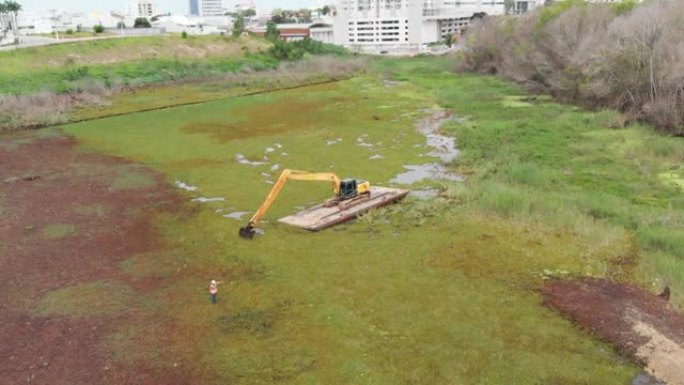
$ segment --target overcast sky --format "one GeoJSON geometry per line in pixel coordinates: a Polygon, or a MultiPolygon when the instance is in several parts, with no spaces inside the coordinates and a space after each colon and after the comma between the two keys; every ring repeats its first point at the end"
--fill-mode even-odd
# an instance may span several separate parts
{"type": "MultiPolygon", "coordinates": [[[[58,9],[89,12],[97,11],[103,13],[111,10],[118,11],[122,11],[126,9],[128,4],[128,0],[17,0],[26,11],[46,11],[50,9],[58,9]]],[[[257,7],[266,9],[281,8],[297,8],[322,6],[324,4],[330,4],[336,2],[332,0],[255,0],[257,7]]],[[[175,14],[187,14],[189,8],[188,4],[190,0],[156,0],[160,10],[164,12],[169,11],[175,14]]],[[[249,2],[249,0],[223,0],[225,8],[233,8],[237,3],[249,2]]]]}

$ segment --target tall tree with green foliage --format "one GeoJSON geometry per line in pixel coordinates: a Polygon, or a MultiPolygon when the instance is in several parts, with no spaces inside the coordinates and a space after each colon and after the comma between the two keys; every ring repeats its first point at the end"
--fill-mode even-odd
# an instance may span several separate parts
{"type": "Polygon", "coordinates": [[[268,20],[267,26],[266,37],[268,40],[275,41],[279,39],[279,32],[276,24],[274,21],[270,20],[269,22],[268,20]]]}
{"type": "Polygon", "coordinates": [[[241,15],[244,17],[252,17],[256,16],[256,10],[251,8],[250,8],[241,12],[241,15]]]}
{"type": "Polygon", "coordinates": [[[322,15],[326,15],[330,14],[331,10],[331,8],[327,5],[325,5],[321,10],[322,15]]]}
{"type": "Polygon", "coordinates": [[[232,36],[238,38],[236,37],[240,37],[243,34],[245,26],[244,17],[240,14],[235,20],[233,26],[232,36]]]}
{"type": "Polygon", "coordinates": [[[1,4],[5,7],[5,11],[3,12],[12,14],[16,16],[16,15],[22,8],[21,4],[20,4],[15,1],[11,0],[8,0],[1,4]]]}

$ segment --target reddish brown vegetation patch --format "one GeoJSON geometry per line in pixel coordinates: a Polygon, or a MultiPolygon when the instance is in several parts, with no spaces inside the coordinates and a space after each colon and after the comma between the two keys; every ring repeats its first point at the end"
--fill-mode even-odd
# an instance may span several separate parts
{"type": "Polygon", "coordinates": [[[646,291],[627,285],[600,279],[586,279],[574,281],[555,280],[548,283],[542,289],[545,304],[556,309],[600,338],[610,342],[618,349],[644,364],[649,372],[671,384],[684,384],[684,374],[681,370],[684,363],[684,316],[671,308],[666,300],[646,291]]]}
{"type": "Polygon", "coordinates": [[[151,217],[159,211],[174,210],[179,206],[179,201],[173,190],[162,182],[162,176],[122,160],[78,151],[74,139],[58,135],[51,138],[37,139],[33,132],[0,139],[0,385],[24,383],[53,384],[161,383],[187,383],[187,377],[178,372],[167,371],[165,376],[148,368],[151,364],[142,360],[131,368],[117,367],[106,348],[105,339],[112,331],[125,325],[150,320],[152,316],[142,311],[107,316],[97,315],[76,317],[58,316],[35,316],[34,310],[47,293],[56,289],[102,280],[126,280],[120,275],[119,262],[133,255],[161,248],[151,217]],[[112,188],[113,182],[131,170],[153,179],[156,185],[137,188],[112,188]]]}

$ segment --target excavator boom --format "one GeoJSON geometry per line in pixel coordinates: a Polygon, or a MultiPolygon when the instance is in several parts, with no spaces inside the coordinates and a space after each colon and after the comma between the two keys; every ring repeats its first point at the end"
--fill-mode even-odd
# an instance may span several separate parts
{"type": "Polygon", "coordinates": [[[328,181],[332,183],[335,196],[339,195],[340,182],[340,178],[333,173],[317,173],[297,170],[285,169],[281,174],[263,203],[250,220],[247,226],[240,228],[239,235],[246,239],[252,239],[255,233],[254,228],[271,206],[278,196],[288,179],[295,180],[320,181],[328,181]]]}

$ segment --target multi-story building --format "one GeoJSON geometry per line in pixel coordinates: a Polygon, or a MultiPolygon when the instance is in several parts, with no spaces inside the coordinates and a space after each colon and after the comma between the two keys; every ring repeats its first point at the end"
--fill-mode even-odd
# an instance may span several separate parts
{"type": "MultiPolygon", "coordinates": [[[[446,36],[460,33],[473,17],[504,14],[506,10],[505,0],[337,0],[337,12],[334,22],[334,31],[335,43],[365,51],[379,52],[400,51],[418,51],[425,45],[443,40],[446,36]]],[[[531,3],[525,9],[531,10],[540,0],[514,0],[515,3],[531,3]]],[[[524,7],[514,4],[516,10],[524,7]]]]}
{"type": "Polygon", "coordinates": [[[149,18],[158,14],[158,10],[157,6],[155,2],[150,0],[131,0],[129,3],[128,14],[134,18],[143,17],[149,18]]]}
{"type": "Polygon", "coordinates": [[[190,16],[208,17],[223,16],[225,12],[223,5],[223,0],[189,0],[190,16]]]}

